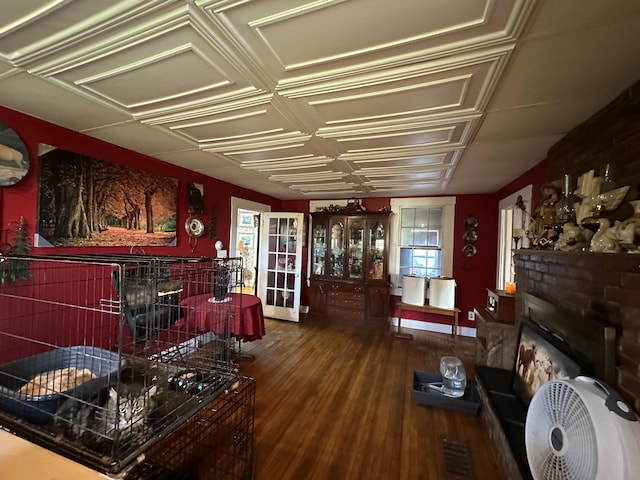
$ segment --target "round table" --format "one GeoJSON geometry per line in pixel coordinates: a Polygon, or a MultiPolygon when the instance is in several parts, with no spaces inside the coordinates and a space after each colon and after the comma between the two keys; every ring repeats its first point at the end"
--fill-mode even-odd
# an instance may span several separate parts
{"type": "Polygon", "coordinates": [[[254,295],[235,293],[228,293],[223,301],[214,301],[211,293],[189,296],[181,301],[184,312],[184,318],[179,322],[189,328],[194,328],[199,331],[212,331],[219,334],[227,334],[227,313],[231,311],[231,318],[230,322],[231,334],[246,342],[262,338],[265,332],[262,304],[260,298],[254,295]]]}

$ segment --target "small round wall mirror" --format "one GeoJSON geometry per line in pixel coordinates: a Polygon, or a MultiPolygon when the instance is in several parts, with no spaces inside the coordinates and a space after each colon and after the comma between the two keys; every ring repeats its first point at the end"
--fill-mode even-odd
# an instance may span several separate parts
{"type": "Polygon", "coordinates": [[[25,177],[28,172],[30,163],[27,149],[24,143],[17,133],[7,125],[0,122],[0,186],[10,186],[15,184],[25,177]]]}

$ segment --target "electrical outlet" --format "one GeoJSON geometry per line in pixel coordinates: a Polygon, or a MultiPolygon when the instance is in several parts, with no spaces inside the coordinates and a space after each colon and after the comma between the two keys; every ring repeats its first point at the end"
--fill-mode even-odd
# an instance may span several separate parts
{"type": "Polygon", "coordinates": [[[471,321],[475,321],[475,312],[473,311],[468,311],[468,320],[471,321]]]}

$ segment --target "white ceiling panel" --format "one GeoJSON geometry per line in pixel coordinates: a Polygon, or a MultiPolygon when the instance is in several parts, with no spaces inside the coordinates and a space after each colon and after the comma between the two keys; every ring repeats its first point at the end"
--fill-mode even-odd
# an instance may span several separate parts
{"type": "Polygon", "coordinates": [[[484,115],[482,128],[474,140],[475,142],[498,141],[509,139],[525,138],[557,133],[568,133],[575,125],[575,118],[587,118],[591,113],[600,109],[610,101],[611,97],[599,96],[592,96],[587,99],[574,99],[568,101],[536,104],[503,110],[489,111],[484,115]],[[546,118],[547,122],[540,122],[539,118],[546,118]]]}
{"type": "Polygon", "coordinates": [[[21,71],[20,73],[0,79],[0,104],[6,107],[23,112],[73,130],[80,131],[126,121],[130,118],[124,111],[119,111],[113,107],[71,90],[64,85],[46,80],[21,71]]]}
{"type": "Polygon", "coordinates": [[[525,39],[531,39],[543,36],[557,35],[563,33],[579,31],[586,31],[606,25],[628,22],[636,22],[640,12],[640,2],[624,0],[591,1],[587,3],[583,0],[564,0],[562,1],[551,1],[543,2],[543,6],[527,33],[525,39]]]}
{"type": "Polygon", "coordinates": [[[217,169],[228,168],[235,168],[227,159],[222,156],[199,150],[193,149],[192,150],[174,151],[167,153],[161,153],[154,156],[159,159],[175,165],[181,166],[185,163],[189,164],[192,170],[200,172],[210,172],[217,169]]]}
{"type": "Polygon", "coordinates": [[[184,147],[184,141],[170,132],[131,121],[115,125],[96,128],[82,132],[89,135],[117,145],[121,145],[125,144],[132,150],[143,153],[146,152],[152,152],[152,157],[157,153],[177,150],[184,147]]]}
{"type": "Polygon", "coordinates": [[[396,168],[400,169],[405,168],[419,167],[432,169],[434,172],[438,172],[438,167],[452,167],[457,160],[460,150],[450,150],[445,152],[433,153],[429,153],[428,149],[410,147],[402,150],[402,152],[395,152],[395,155],[390,154],[373,156],[366,154],[344,154],[340,158],[346,160],[350,160],[357,169],[382,168],[396,168]]]}
{"type": "Polygon", "coordinates": [[[640,77],[640,54],[636,39],[640,26],[640,7],[637,0],[602,2],[578,0],[285,0],[121,0],[117,2],[86,0],[25,0],[4,5],[0,25],[0,103],[4,106],[213,177],[281,199],[472,193],[494,192],[544,158],[548,148],[574,126],[585,120],[640,77]]]}
{"type": "Polygon", "coordinates": [[[73,51],[70,47],[78,41],[97,36],[123,21],[132,21],[137,18],[153,16],[163,4],[172,3],[168,0],[120,0],[116,2],[109,2],[86,0],[75,1],[67,0],[22,0],[18,2],[4,2],[0,22],[0,56],[21,65],[28,61],[45,57],[52,51],[73,51]]]}
{"type": "Polygon", "coordinates": [[[317,2],[309,1],[282,2],[277,0],[262,0],[258,2],[214,1],[198,2],[213,18],[217,18],[224,26],[247,42],[250,50],[264,60],[272,74],[286,80],[286,72],[292,72],[293,83],[306,82],[309,76],[319,79],[326,78],[327,71],[333,76],[340,76],[346,71],[369,70],[394,63],[403,65],[409,57],[422,61],[458,52],[510,41],[518,34],[533,2],[513,0],[464,0],[453,3],[447,0],[405,0],[397,3],[384,0],[341,0],[317,2]]]}
{"type": "Polygon", "coordinates": [[[465,154],[456,168],[456,173],[452,178],[448,187],[459,193],[488,193],[497,191],[503,186],[506,178],[506,183],[513,180],[525,171],[534,166],[545,158],[548,145],[551,145],[561,139],[563,135],[554,135],[556,136],[532,137],[510,140],[501,140],[497,142],[481,142],[475,143],[465,149],[465,154]]]}
{"type": "Polygon", "coordinates": [[[509,79],[495,96],[492,108],[500,109],[515,105],[527,105],[550,102],[563,102],[575,99],[585,99],[594,94],[604,94],[612,100],[624,89],[640,78],[640,65],[638,43],[637,39],[640,25],[640,15],[633,21],[606,25],[601,27],[572,31],[560,36],[542,37],[523,43],[520,52],[515,58],[509,72],[509,79]],[[542,78],[541,72],[546,76],[542,78]]]}

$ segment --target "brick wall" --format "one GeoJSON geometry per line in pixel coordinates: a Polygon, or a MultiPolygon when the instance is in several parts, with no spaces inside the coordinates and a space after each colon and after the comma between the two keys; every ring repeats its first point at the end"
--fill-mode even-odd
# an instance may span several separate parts
{"type": "Polygon", "coordinates": [[[518,250],[515,259],[518,291],[524,291],[557,305],[569,312],[588,318],[596,319],[606,325],[614,326],[617,331],[617,349],[616,354],[617,376],[616,388],[638,413],[640,410],[640,256],[632,254],[617,254],[518,250]]]}
{"type": "Polygon", "coordinates": [[[577,177],[593,168],[598,176],[603,165],[609,162],[613,167],[614,183],[616,187],[627,185],[631,186],[626,200],[638,199],[640,180],[640,80],[624,91],[615,99],[594,115],[573,129],[564,137],[549,149],[547,157],[550,180],[561,179],[566,172],[571,175],[575,184],[577,177]]]}
{"type": "MultiPolygon", "coordinates": [[[[616,355],[617,381],[615,386],[624,398],[640,413],[640,255],[626,253],[616,254],[519,250],[516,256],[516,275],[519,291],[525,291],[584,317],[591,317],[616,328],[618,334],[616,355]]],[[[551,180],[561,178],[565,172],[575,177],[593,168],[598,175],[603,163],[613,164],[616,186],[631,185],[626,201],[639,198],[640,172],[640,80],[630,87],[602,110],[574,129],[549,150],[547,160],[551,180]]],[[[630,205],[624,205],[617,212],[621,218],[629,212],[630,205]]]]}

